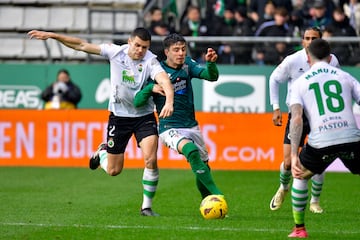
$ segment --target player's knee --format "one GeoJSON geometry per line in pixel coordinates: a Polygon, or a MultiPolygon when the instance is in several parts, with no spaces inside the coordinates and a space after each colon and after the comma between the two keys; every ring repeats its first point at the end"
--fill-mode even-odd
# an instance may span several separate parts
{"type": "Polygon", "coordinates": [[[122,171],[122,169],[111,168],[109,169],[108,167],[107,172],[109,176],[115,176],[119,175],[122,171]]]}
{"type": "Polygon", "coordinates": [[[149,169],[156,169],[157,167],[157,158],[155,157],[148,157],[144,159],[145,161],[145,167],[149,169]]]}

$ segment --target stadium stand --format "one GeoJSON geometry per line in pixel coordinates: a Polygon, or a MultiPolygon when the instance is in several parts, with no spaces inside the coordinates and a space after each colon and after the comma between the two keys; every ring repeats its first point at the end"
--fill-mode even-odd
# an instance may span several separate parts
{"type": "Polygon", "coordinates": [[[38,60],[42,60],[47,59],[48,55],[47,49],[45,46],[45,45],[44,41],[34,41],[30,39],[23,39],[23,47],[22,58],[32,60],[30,59],[38,60]]]}
{"type": "MultiPolygon", "coordinates": [[[[168,6],[160,5],[171,2],[170,0],[0,0],[0,62],[16,60],[27,61],[42,61],[45,59],[51,61],[105,61],[99,57],[90,56],[84,53],[76,52],[56,42],[48,41],[33,43],[26,34],[29,30],[36,29],[59,32],[81,37],[93,42],[107,42],[114,41],[123,43],[126,42],[128,35],[135,27],[140,26],[148,27],[147,13],[150,11],[151,7],[157,4],[173,14],[172,10],[168,6]]],[[[248,43],[258,43],[283,41],[284,38],[278,39],[275,37],[265,39],[251,36],[217,36],[220,34],[211,34],[204,36],[185,36],[189,42],[194,42],[205,43],[210,45],[219,42],[228,42],[237,44],[248,43]]],[[[332,37],[329,42],[345,42],[360,43],[360,37],[347,37],[332,37]]],[[[299,44],[301,40],[299,36],[295,37],[290,36],[285,38],[285,41],[294,45],[299,44]]],[[[182,19],[184,13],[181,12],[177,6],[178,15],[176,18],[182,19]]],[[[161,41],[162,39],[158,36],[153,36],[153,41],[161,41]]],[[[181,4],[186,1],[176,1],[177,5],[181,4]]],[[[168,15],[167,20],[171,19],[175,15],[168,15]]],[[[212,6],[210,1],[206,1],[207,6],[212,6]]],[[[353,56],[358,55],[358,51],[354,51],[353,56]]],[[[356,59],[356,65],[360,65],[360,61],[356,59]]],[[[195,2],[196,0],[189,1],[187,2],[195,2]]]]}
{"type": "Polygon", "coordinates": [[[74,21],[77,17],[74,12],[75,9],[70,7],[52,7],[48,9],[49,11],[49,19],[48,23],[46,27],[47,30],[60,31],[68,31],[73,30],[74,22],[74,21]]]}
{"type": "MultiPolygon", "coordinates": [[[[91,34],[107,35],[110,36],[116,33],[123,34],[129,33],[134,28],[142,25],[142,10],[146,0],[0,0],[0,61],[17,60],[33,61],[46,59],[59,60],[71,60],[84,61],[89,59],[86,53],[77,52],[51,40],[43,42],[30,40],[26,34],[30,30],[35,29],[60,32],[74,35],[91,34]]],[[[91,39],[99,43],[100,39],[91,39]]],[[[107,39],[107,41],[112,41],[112,39],[107,39]]],[[[92,57],[92,59],[102,59],[92,57]]]]}
{"type": "Polygon", "coordinates": [[[73,24],[69,30],[71,31],[80,32],[86,32],[88,29],[88,17],[89,11],[87,7],[77,7],[72,9],[74,9],[73,15],[74,14],[73,20],[73,24]]]}
{"type": "Polygon", "coordinates": [[[24,9],[21,7],[4,6],[0,6],[0,30],[3,31],[17,31],[22,26],[23,22],[24,9]]]}
{"type": "Polygon", "coordinates": [[[17,38],[0,38],[0,58],[6,60],[19,59],[23,52],[23,39],[17,38]]]}
{"type": "MultiPolygon", "coordinates": [[[[45,7],[25,7],[24,10],[23,19],[23,23],[19,30],[24,31],[26,31],[30,29],[36,29],[34,28],[41,29],[46,29],[48,24],[49,18],[49,9],[45,7]]],[[[53,17],[55,16],[50,16],[53,17]]]]}

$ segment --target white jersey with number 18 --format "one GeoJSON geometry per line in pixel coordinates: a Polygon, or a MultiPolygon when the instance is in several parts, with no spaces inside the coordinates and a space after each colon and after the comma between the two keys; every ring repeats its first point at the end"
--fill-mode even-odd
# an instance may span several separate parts
{"type": "Polygon", "coordinates": [[[315,148],[319,148],[346,143],[360,141],[360,131],[357,126],[352,110],[352,100],[355,100],[359,105],[360,101],[360,83],[354,77],[338,68],[336,68],[325,62],[318,62],[312,66],[309,70],[299,77],[292,85],[292,92],[290,100],[290,105],[297,104],[301,104],[309,121],[310,127],[310,132],[308,140],[308,144],[315,148]]]}

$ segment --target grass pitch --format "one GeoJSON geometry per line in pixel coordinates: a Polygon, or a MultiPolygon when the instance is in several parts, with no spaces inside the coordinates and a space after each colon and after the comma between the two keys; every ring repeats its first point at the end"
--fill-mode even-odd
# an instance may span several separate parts
{"type": "MultiPolygon", "coordinates": [[[[287,239],[293,225],[289,193],[282,208],[274,212],[269,209],[269,203],[278,186],[278,172],[242,171],[212,171],[215,181],[225,194],[229,208],[229,216],[222,220],[203,220],[198,210],[201,199],[196,189],[192,170],[169,170],[161,169],[158,191],[155,197],[153,208],[161,217],[142,217],[139,213],[142,197],[142,188],[141,183],[142,169],[125,169],[121,175],[114,177],[107,176],[102,170],[91,171],[84,168],[26,168],[4,167],[0,169],[0,239],[55,240],[82,239],[160,239],[173,240],[222,239],[287,239]]],[[[321,200],[321,204],[325,211],[320,216],[306,211],[306,224],[310,239],[360,239],[359,221],[360,211],[360,178],[349,173],[326,173],[321,200]]]]}

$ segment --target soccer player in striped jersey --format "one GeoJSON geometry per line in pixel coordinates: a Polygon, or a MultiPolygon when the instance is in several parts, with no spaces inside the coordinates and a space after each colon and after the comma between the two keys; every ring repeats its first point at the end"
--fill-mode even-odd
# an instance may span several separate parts
{"type": "MultiPolygon", "coordinates": [[[[282,115],[279,104],[279,84],[287,82],[287,90],[286,103],[288,107],[291,94],[291,86],[298,77],[310,68],[310,65],[308,55],[308,47],[314,39],[318,39],[322,37],[322,33],[320,29],[315,27],[311,27],[306,29],[303,35],[302,41],[303,49],[298,51],[293,54],[286,57],[280,65],[275,68],[270,77],[269,82],[269,86],[270,102],[273,107],[273,115],[272,119],[275,126],[282,126],[282,115]]],[[[291,113],[289,112],[284,136],[283,147],[283,161],[280,166],[280,186],[270,202],[270,210],[278,210],[281,206],[289,189],[291,178],[290,142],[289,133],[289,125],[291,117],[291,113]]],[[[316,213],[322,213],[323,211],[319,204],[324,178],[324,174],[316,175],[312,178],[312,187],[311,191],[312,195],[310,202],[310,211],[316,213]]],[[[309,127],[306,118],[304,120],[304,128],[300,146],[303,146],[306,137],[309,131],[309,127]]],[[[337,67],[339,67],[339,63],[335,55],[331,54],[330,65],[337,67]]]]}
{"type": "MultiPolygon", "coordinates": [[[[169,76],[174,88],[174,112],[172,116],[165,118],[159,120],[159,132],[160,140],[168,147],[185,156],[195,174],[197,187],[202,197],[203,198],[210,194],[221,195],[223,194],[216,185],[211,175],[208,163],[209,158],[207,150],[195,116],[195,112],[193,90],[191,80],[195,78],[211,81],[217,81],[219,74],[216,64],[217,54],[212,48],[208,48],[205,57],[206,63],[206,67],[201,66],[187,55],[186,41],[183,36],[175,33],[167,36],[163,42],[166,59],[160,63],[169,76]]],[[[150,96],[152,95],[158,114],[165,102],[161,87],[157,84],[150,83],[147,87],[137,94],[134,101],[136,106],[140,106],[149,100],[150,96]]]]}
{"type": "Polygon", "coordinates": [[[293,215],[295,227],[288,237],[301,238],[306,238],[308,235],[305,228],[305,211],[307,203],[308,193],[308,180],[315,174],[322,174],[326,169],[335,159],[339,158],[348,169],[354,174],[360,174],[360,130],[357,125],[352,109],[352,105],[353,101],[360,105],[360,82],[346,72],[332,66],[328,63],[330,59],[330,46],[328,42],[322,39],[315,39],[309,46],[309,52],[311,68],[295,81],[291,87],[292,93],[290,99],[290,107],[292,116],[290,124],[291,146],[291,170],[294,178],[291,191],[293,215]],[[306,115],[310,127],[310,131],[306,145],[302,147],[300,155],[298,151],[300,146],[303,126],[303,115],[306,115]]]}
{"type": "Polygon", "coordinates": [[[34,30],[27,34],[32,38],[43,40],[51,38],[56,40],[68,47],[91,54],[100,55],[109,61],[110,65],[110,70],[111,94],[108,107],[109,115],[107,137],[107,143],[100,144],[97,150],[90,159],[89,164],[90,169],[95,170],[100,166],[108,175],[115,176],[121,173],[124,165],[124,155],[126,147],[130,138],[134,134],[144,157],[144,169],[142,181],[143,185],[143,199],[140,214],[144,216],[154,216],[159,215],[152,210],[152,201],[156,191],[159,177],[157,162],[158,133],[155,115],[153,110],[155,106],[151,101],[140,108],[136,108],[133,104],[133,99],[137,92],[141,90],[143,86],[147,84],[147,81],[150,77],[163,87],[166,98],[166,102],[161,110],[159,117],[161,118],[170,116],[173,112],[173,88],[166,73],[156,58],[156,56],[148,50],[151,43],[151,34],[144,28],[139,27],[133,30],[128,40],[128,44],[118,45],[110,43],[97,44],[89,43],[82,39],[51,32],[46,32],[34,30]]]}

